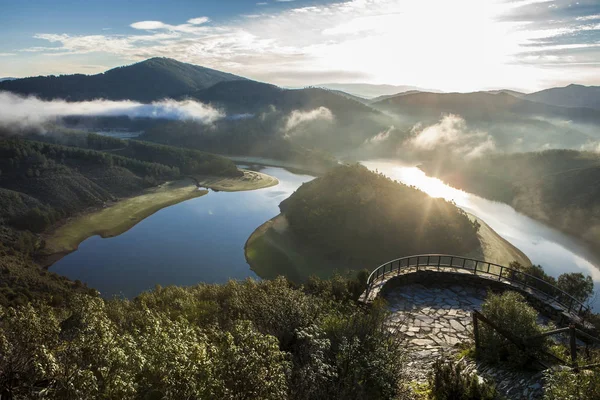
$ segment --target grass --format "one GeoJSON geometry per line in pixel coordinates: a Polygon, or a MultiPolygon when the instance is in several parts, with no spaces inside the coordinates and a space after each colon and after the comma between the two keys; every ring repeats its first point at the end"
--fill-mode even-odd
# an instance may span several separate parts
{"type": "Polygon", "coordinates": [[[311,276],[316,276],[322,278],[329,278],[336,272],[343,274],[352,272],[334,261],[326,260],[316,251],[310,247],[299,242],[287,228],[287,221],[283,215],[278,215],[255,230],[246,243],[245,248],[246,259],[254,272],[263,279],[271,279],[282,275],[294,282],[301,283],[305,281],[311,276]]]}
{"type": "Polygon", "coordinates": [[[79,244],[89,237],[99,235],[104,238],[116,236],[128,230],[144,219],[162,209],[189,199],[207,194],[208,190],[199,190],[191,180],[184,180],[173,182],[169,182],[147,191],[142,195],[122,200],[106,208],[79,216],[69,220],[45,238],[46,243],[45,252],[48,255],[60,253],[66,253],[76,250],[79,244]]]}
{"type": "Polygon", "coordinates": [[[480,225],[478,236],[480,243],[480,248],[466,256],[501,265],[508,266],[511,262],[516,261],[523,265],[530,265],[532,264],[528,257],[521,251],[503,238],[481,219],[469,214],[469,218],[478,221],[480,225]]]}
{"type": "Polygon", "coordinates": [[[245,170],[241,170],[245,173],[243,177],[230,178],[216,177],[198,177],[198,184],[201,186],[210,188],[214,190],[231,192],[253,190],[274,186],[280,182],[274,177],[260,172],[245,170]]]}

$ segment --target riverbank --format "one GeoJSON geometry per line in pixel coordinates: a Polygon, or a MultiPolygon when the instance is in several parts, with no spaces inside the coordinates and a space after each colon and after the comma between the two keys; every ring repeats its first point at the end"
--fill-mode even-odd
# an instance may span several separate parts
{"type": "MultiPolygon", "coordinates": [[[[252,270],[263,279],[270,279],[283,275],[297,283],[302,283],[309,277],[313,275],[323,278],[329,277],[336,271],[343,274],[350,272],[342,265],[330,260],[325,259],[311,247],[303,244],[295,238],[288,228],[288,223],[285,216],[280,214],[257,228],[248,239],[244,247],[246,259],[252,270]]],[[[480,225],[478,236],[480,243],[478,250],[462,255],[498,264],[507,266],[515,260],[523,265],[531,265],[529,258],[521,251],[504,239],[483,221],[472,215],[468,216],[473,220],[477,220],[480,225]]],[[[365,265],[364,268],[371,270],[377,265],[365,265]]]]}
{"type": "Polygon", "coordinates": [[[101,209],[79,215],[69,219],[51,233],[43,235],[46,244],[43,255],[54,262],[61,257],[77,249],[80,243],[89,237],[99,235],[104,238],[117,236],[125,232],[147,217],[166,207],[207,194],[209,190],[200,190],[192,179],[179,180],[181,181],[168,182],[156,187],[146,190],[143,194],[118,201],[101,209]]]}
{"type": "Polygon", "coordinates": [[[239,169],[245,173],[243,177],[230,178],[228,177],[214,177],[210,176],[204,177],[196,177],[198,186],[207,188],[218,191],[225,191],[229,192],[255,190],[274,186],[280,183],[278,179],[269,175],[260,172],[241,169],[239,169]]]}
{"type": "Polygon", "coordinates": [[[316,175],[318,176],[323,174],[329,169],[325,167],[317,165],[312,166],[280,160],[262,157],[244,156],[240,156],[220,155],[230,159],[236,163],[256,164],[258,165],[285,168],[295,173],[300,173],[316,175]]]}
{"type": "Polygon", "coordinates": [[[472,221],[477,221],[480,225],[478,232],[478,236],[480,243],[480,248],[475,251],[468,254],[469,257],[501,265],[508,266],[511,262],[516,261],[523,265],[532,265],[530,259],[519,249],[502,237],[481,219],[471,214],[467,214],[472,221]]]}

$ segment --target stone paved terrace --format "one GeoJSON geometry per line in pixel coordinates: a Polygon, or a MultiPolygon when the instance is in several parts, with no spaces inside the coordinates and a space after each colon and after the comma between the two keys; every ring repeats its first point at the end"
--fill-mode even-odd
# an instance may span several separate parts
{"type": "MultiPolygon", "coordinates": [[[[384,296],[392,313],[387,322],[388,329],[400,333],[404,340],[408,351],[408,367],[411,378],[419,382],[425,382],[432,364],[438,357],[451,358],[456,357],[460,351],[459,343],[467,343],[471,340],[472,322],[471,312],[476,309],[480,310],[487,293],[487,289],[475,286],[454,284],[428,284],[410,283],[391,290],[384,296]]],[[[509,399],[536,399],[541,397],[541,378],[539,374],[525,375],[488,366],[464,359],[468,368],[481,376],[495,381],[500,391],[509,399]]]]}

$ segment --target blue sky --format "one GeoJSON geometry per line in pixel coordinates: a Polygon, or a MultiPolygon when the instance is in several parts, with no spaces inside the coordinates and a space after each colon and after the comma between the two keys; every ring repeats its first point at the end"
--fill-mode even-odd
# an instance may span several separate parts
{"type": "Polygon", "coordinates": [[[206,0],[79,0],[2,0],[0,18],[0,77],[68,73],[98,73],[115,66],[132,63],[155,56],[163,56],[210,67],[285,86],[300,86],[329,82],[359,82],[401,84],[460,91],[505,87],[528,90],[575,83],[600,85],[600,3],[596,0],[567,1],[563,0],[405,0],[288,1],[206,0]]]}

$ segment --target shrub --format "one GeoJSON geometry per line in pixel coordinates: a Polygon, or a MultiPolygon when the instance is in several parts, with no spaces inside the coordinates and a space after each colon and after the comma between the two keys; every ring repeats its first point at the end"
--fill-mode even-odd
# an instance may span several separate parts
{"type": "Polygon", "coordinates": [[[463,365],[459,362],[445,362],[439,359],[434,364],[429,376],[430,393],[428,397],[432,400],[491,400],[497,398],[498,395],[494,385],[482,380],[474,374],[469,374],[464,371],[463,365]]]}
{"type": "Polygon", "coordinates": [[[544,389],[544,400],[581,400],[586,399],[595,400],[600,399],[600,370],[584,370],[579,372],[575,372],[570,369],[567,368],[563,369],[551,369],[546,371],[544,375],[545,384],[544,389]]]}
{"type": "MultiPolygon", "coordinates": [[[[543,333],[542,327],[537,324],[537,312],[529,305],[521,294],[514,292],[504,292],[502,295],[490,293],[482,306],[482,312],[494,324],[514,337],[521,340],[543,333]]],[[[516,367],[524,367],[532,355],[539,356],[541,351],[547,349],[548,345],[547,339],[539,339],[527,345],[528,351],[526,352],[519,348],[502,335],[488,325],[484,323],[480,325],[479,333],[482,350],[480,355],[485,359],[492,362],[507,362],[516,367]]]]}

